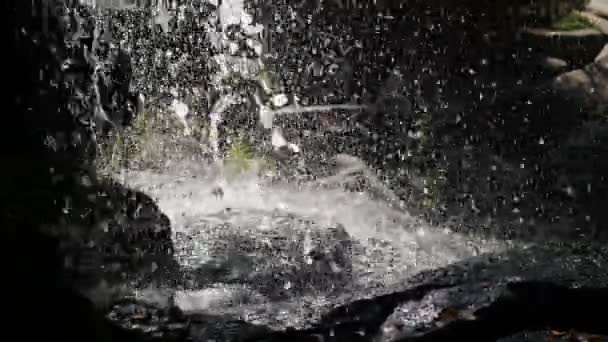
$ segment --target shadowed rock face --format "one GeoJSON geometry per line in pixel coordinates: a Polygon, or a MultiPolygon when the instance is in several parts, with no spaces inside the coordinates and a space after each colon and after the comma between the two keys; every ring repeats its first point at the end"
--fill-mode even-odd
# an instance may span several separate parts
{"type": "Polygon", "coordinates": [[[148,196],[112,183],[99,182],[94,170],[95,144],[89,125],[95,113],[80,96],[87,93],[91,81],[87,61],[72,59],[70,68],[64,68],[68,52],[62,36],[62,28],[42,7],[51,4],[43,1],[33,4],[41,7],[31,8],[32,2],[8,2],[14,25],[3,35],[10,51],[7,62],[15,73],[13,87],[6,90],[8,97],[7,111],[12,113],[2,125],[2,154],[7,166],[2,171],[2,203],[3,219],[8,239],[7,251],[15,258],[7,276],[17,282],[10,293],[17,299],[9,301],[9,308],[15,308],[15,326],[30,326],[21,332],[21,336],[43,335],[52,339],[70,340],[106,340],[139,339],[117,329],[102,317],[97,310],[108,304],[108,298],[99,298],[98,293],[89,293],[89,289],[135,282],[148,282],[156,270],[170,265],[172,249],[170,237],[170,225],[148,196]],[[118,262],[118,269],[109,267],[118,262]]]}
{"type": "Polygon", "coordinates": [[[587,65],[583,68],[566,73],[561,75],[556,78],[552,85],[556,89],[565,94],[574,94],[583,97],[584,103],[590,108],[597,108],[601,110],[603,104],[607,103],[608,99],[608,91],[605,86],[608,82],[608,57],[598,54],[593,63],[587,65]]]}
{"type": "Polygon", "coordinates": [[[607,41],[605,34],[593,29],[582,30],[570,32],[556,32],[551,30],[531,29],[524,32],[523,39],[526,39],[527,43],[548,55],[566,60],[576,67],[582,67],[594,59],[605,45],[607,41]]]}
{"type": "Polygon", "coordinates": [[[66,220],[71,223],[47,227],[48,231],[62,241],[62,251],[65,255],[65,265],[66,277],[70,277],[76,284],[84,289],[95,288],[101,282],[106,282],[111,286],[135,285],[140,286],[149,282],[157,276],[172,268],[173,246],[171,238],[171,227],[168,219],[159,209],[152,199],[143,193],[131,190],[114,183],[106,183],[100,187],[81,194],[85,199],[93,199],[89,202],[81,202],[76,199],[74,210],[66,220]]]}
{"type": "Polygon", "coordinates": [[[5,90],[7,115],[1,129],[3,166],[2,171],[2,216],[9,267],[5,275],[11,282],[8,299],[5,303],[11,314],[7,322],[8,331],[33,340],[44,338],[67,341],[86,340],[138,340],[138,336],[117,329],[102,317],[91,302],[73,291],[64,271],[64,252],[62,244],[46,229],[54,225],[66,227],[74,235],[86,234],[86,226],[70,227],[73,212],[72,199],[82,195],[95,180],[95,174],[90,171],[94,153],[90,153],[90,133],[79,119],[94,115],[83,108],[69,107],[70,99],[83,86],[76,78],[66,77],[61,68],[66,54],[61,27],[48,10],[54,2],[50,1],[35,2],[7,1],[5,9],[10,16],[8,29],[2,31],[3,41],[6,45],[7,79],[13,80],[12,85],[5,90]]]}

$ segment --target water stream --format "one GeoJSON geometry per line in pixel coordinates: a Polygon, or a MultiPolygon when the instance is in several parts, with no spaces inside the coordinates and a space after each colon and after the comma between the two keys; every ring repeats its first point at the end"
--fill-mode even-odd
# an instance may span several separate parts
{"type": "MultiPolygon", "coordinates": [[[[344,186],[352,176],[345,172],[321,179],[298,184],[267,177],[255,171],[230,176],[227,167],[220,164],[210,165],[183,161],[166,168],[162,171],[130,171],[126,180],[127,185],[145,192],[157,200],[159,207],[170,218],[175,239],[176,250],[185,249],[184,245],[193,244],[188,256],[176,256],[182,267],[193,267],[209,263],[215,258],[231,258],[231,268],[236,278],[243,277],[260,264],[276,257],[260,254],[258,261],[247,261],[238,256],[238,247],[230,245],[229,234],[248,234],[259,240],[268,235],[284,234],[285,226],[295,230],[305,230],[313,226],[317,229],[342,225],[356,246],[352,259],[353,266],[351,283],[338,292],[339,299],[327,300],[329,294],[320,290],[311,293],[288,296],[283,300],[274,300],[273,309],[262,310],[271,313],[276,311],[276,305],[298,305],[309,300],[326,302],[323,306],[333,306],[337,302],[344,302],[371,289],[402,287],[403,280],[423,270],[438,268],[488,252],[500,252],[509,248],[508,242],[458,234],[445,228],[433,226],[415,217],[397,203],[373,194],[391,192],[386,189],[372,189],[368,192],[347,191],[344,186]],[[219,241],[224,245],[214,254],[210,252],[219,241]]],[[[179,305],[186,311],[211,311],[230,307],[226,298],[233,295],[225,284],[210,284],[204,289],[181,291],[176,296],[179,305]]],[[[259,305],[266,306],[269,302],[263,293],[253,294],[248,290],[249,301],[259,311],[259,305]]],[[[376,180],[369,180],[370,187],[382,187],[382,183],[376,180]]],[[[243,305],[228,310],[235,310],[242,318],[243,305]]],[[[302,310],[291,307],[285,311],[302,314],[302,310]]],[[[364,172],[364,177],[373,178],[372,172],[364,172]]],[[[320,309],[313,309],[315,316],[321,313],[320,309]]]]}

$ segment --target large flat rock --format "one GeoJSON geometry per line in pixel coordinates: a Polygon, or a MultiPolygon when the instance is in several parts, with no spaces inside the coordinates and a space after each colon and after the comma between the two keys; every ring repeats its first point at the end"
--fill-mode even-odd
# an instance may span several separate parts
{"type": "Polygon", "coordinates": [[[589,64],[583,68],[571,71],[563,74],[555,78],[551,83],[551,87],[556,90],[565,94],[569,94],[584,100],[586,104],[593,106],[598,106],[603,107],[608,101],[608,58],[606,45],[602,51],[595,59],[595,62],[589,64]]]}
{"type": "Polygon", "coordinates": [[[546,29],[527,29],[522,32],[522,36],[528,46],[546,54],[555,57],[565,60],[576,66],[582,66],[592,61],[607,42],[606,35],[597,29],[589,29],[570,31],[558,31],[546,29]]]}

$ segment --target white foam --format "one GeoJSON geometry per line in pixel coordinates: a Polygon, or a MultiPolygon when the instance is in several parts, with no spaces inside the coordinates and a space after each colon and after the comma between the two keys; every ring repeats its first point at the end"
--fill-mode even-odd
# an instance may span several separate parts
{"type": "Polygon", "coordinates": [[[393,207],[386,201],[375,199],[365,193],[348,192],[339,187],[332,188],[320,187],[317,182],[302,186],[286,183],[271,183],[253,173],[245,174],[229,180],[222,177],[222,167],[217,165],[213,167],[184,164],[182,169],[168,170],[162,174],[150,172],[130,172],[130,185],[140,188],[156,198],[161,209],[171,220],[174,231],[187,232],[191,224],[202,220],[221,223],[228,221],[235,225],[259,226],[268,229],[268,225],[272,226],[272,220],[267,219],[278,213],[284,213],[311,220],[322,226],[341,223],[352,237],[364,242],[371,238],[388,241],[398,247],[405,263],[402,267],[414,272],[432,267],[439,267],[486,252],[503,250],[506,244],[498,241],[470,237],[430,225],[416,218],[406,210],[393,207]],[[224,195],[218,198],[213,191],[218,185],[222,187],[224,195]],[[231,209],[230,216],[218,215],[227,208],[231,209]]]}

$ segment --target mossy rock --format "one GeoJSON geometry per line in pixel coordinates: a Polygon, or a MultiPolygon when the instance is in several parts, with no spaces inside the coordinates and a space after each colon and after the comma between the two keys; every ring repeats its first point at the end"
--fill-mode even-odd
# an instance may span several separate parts
{"type": "Polygon", "coordinates": [[[593,23],[589,19],[584,16],[576,12],[572,12],[558,19],[550,25],[550,29],[567,32],[572,31],[582,30],[589,29],[593,29],[594,27],[593,23]]]}
{"type": "Polygon", "coordinates": [[[577,30],[563,31],[556,30],[549,28],[535,28],[524,30],[522,36],[527,45],[547,55],[564,60],[574,67],[581,67],[593,61],[603,48],[608,41],[606,35],[593,28],[577,30]]]}

